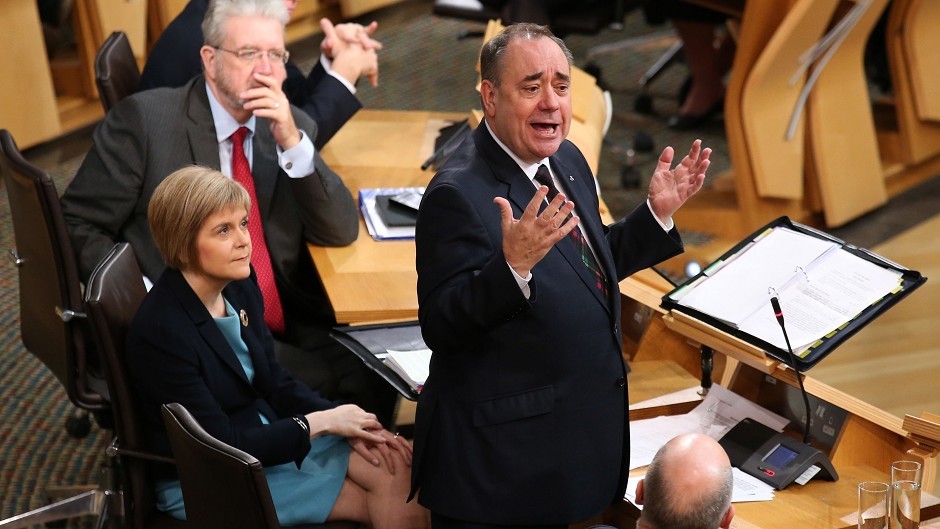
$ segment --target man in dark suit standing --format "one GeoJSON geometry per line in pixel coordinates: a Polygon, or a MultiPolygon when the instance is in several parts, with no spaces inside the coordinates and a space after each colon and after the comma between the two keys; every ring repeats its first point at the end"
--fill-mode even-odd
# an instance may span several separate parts
{"type": "Polygon", "coordinates": [[[305,243],[333,246],[348,245],[358,237],[358,210],[349,190],[320,157],[312,143],[317,126],[303,111],[289,104],[281,88],[285,73],[284,25],[289,17],[281,0],[220,0],[209,3],[206,43],[200,50],[205,72],[180,88],[147,90],[131,96],[112,109],[94,132],[94,144],[62,199],[63,212],[85,279],[117,240],[131,242],[145,276],[155,281],[166,268],[147,226],[146,209],[155,188],[169,173],[192,163],[219,170],[248,187],[258,218],[251,221],[255,251],[252,262],[259,276],[279,359],[296,377],[333,400],[358,404],[390,424],[395,402],[394,391],[327,335],[335,321],[305,243]]]}
{"type": "MultiPolygon", "coordinates": [[[[318,123],[318,135],[313,140],[317,149],[322,148],[328,141],[362,106],[356,95],[356,84],[360,77],[368,77],[375,87],[378,77],[378,61],[376,53],[382,45],[371,38],[378,25],[374,22],[366,27],[350,23],[334,27],[326,18],[320,23],[324,30],[323,55],[306,77],[292,61],[286,64],[286,76],[282,89],[291,103],[301,108],[318,123]]],[[[165,29],[149,53],[141,77],[140,90],[161,87],[180,87],[202,72],[200,50],[204,43],[202,25],[210,0],[191,0],[165,29]]],[[[283,0],[287,11],[291,13],[299,0],[283,0]]]]}
{"type": "Polygon", "coordinates": [[[542,26],[516,23],[486,44],[481,52],[482,96],[485,120],[459,148],[429,184],[420,207],[416,232],[419,314],[423,335],[432,352],[430,375],[417,403],[412,490],[431,511],[434,528],[559,527],[594,516],[624,495],[629,457],[626,372],[621,353],[619,280],[683,251],[671,215],[702,186],[711,153],[698,142],[674,169],[672,148],[664,149],[650,184],[649,200],[619,222],[604,227],[598,212],[599,201],[589,166],[577,148],[565,139],[571,119],[570,74],[571,55],[563,43],[542,26]]]}

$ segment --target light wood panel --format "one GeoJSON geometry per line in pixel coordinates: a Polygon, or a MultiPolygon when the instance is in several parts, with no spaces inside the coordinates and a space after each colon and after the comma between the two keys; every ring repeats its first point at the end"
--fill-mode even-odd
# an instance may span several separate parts
{"type": "Polygon", "coordinates": [[[824,68],[809,97],[807,117],[810,147],[808,158],[821,198],[826,226],[838,226],[884,204],[887,196],[865,71],[861,67],[869,36],[889,0],[874,0],[824,68]]]}
{"type": "Polygon", "coordinates": [[[342,13],[345,18],[353,18],[386,6],[400,2],[403,0],[339,0],[342,13]]]}
{"type": "Polygon", "coordinates": [[[875,248],[877,253],[920,272],[931,279],[837,349],[811,370],[811,375],[815,378],[887,411],[900,418],[907,414],[918,416],[923,412],[940,413],[940,393],[936,390],[940,378],[940,327],[937,323],[937,315],[940,310],[940,284],[936,280],[940,275],[940,216],[937,216],[875,248]]]}
{"type": "Polygon", "coordinates": [[[888,20],[887,41],[897,118],[898,134],[897,153],[902,164],[915,164],[940,153],[940,124],[923,121],[919,115],[915,93],[920,93],[922,102],[927,95],[937,98],[938,90],[928,86],[926,93],[923,88],[923,76],[936,75],[937,68],[928,65],[930,73],[916,71],[919,62],[935,53],[936,49],[929,47],[930,41],[925,42],[915,37],[926,37],[937,34],[936,28],[940,13],[930,7],[938,4],[932,0],[894,0],[888,20]]]}
{"type": "Polygon", "coordinates": [[[9,129],[22,149],[48,139],[59,133],[59,120],[53,87],[37,6],[35,0],[5,0],[0,28],[0,49],[5,50],[0,56],[0,71],[4,72],[4,80],[0,84],[0,127],[9,129]]]}

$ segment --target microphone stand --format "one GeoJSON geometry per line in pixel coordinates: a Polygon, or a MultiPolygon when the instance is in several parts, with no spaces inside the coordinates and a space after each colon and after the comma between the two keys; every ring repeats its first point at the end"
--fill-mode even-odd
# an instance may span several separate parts
{"type": "Polygon", "coordinates": [[[808,396],[803,383],[803,378],[797,367],[797,362],[796,357],[792,349],[785,326],[782,310],[778,299],[775,295],[771,300],[772,307],[775,312],[775,316],[782,330],[789,355],[790,363],[789,367],[793,369],[799,385],[804,403],[806,416],[806,420],[804,428],[803,444],[810,444],[810,430],[811,414],[808,396]]]}

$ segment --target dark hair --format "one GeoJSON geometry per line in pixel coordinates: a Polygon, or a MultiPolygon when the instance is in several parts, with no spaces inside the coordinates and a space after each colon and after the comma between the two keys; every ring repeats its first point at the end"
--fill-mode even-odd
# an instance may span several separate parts
{"type": "Polygon", "coordinates": [[[495,86],[499,86],[502,62],[505,52],[512,40],[517,38],[531,40],[536,40],[540,38],[548,38],[555,42],[563,52],[568,61],[569,67],[573,62],[573,56],[562,40],[555,36],[548,27],[530,23],[517,23],[507,27],[501,32],[484,44],[481,50],[480,58],[481,78],[489,81],[495,86]]]}

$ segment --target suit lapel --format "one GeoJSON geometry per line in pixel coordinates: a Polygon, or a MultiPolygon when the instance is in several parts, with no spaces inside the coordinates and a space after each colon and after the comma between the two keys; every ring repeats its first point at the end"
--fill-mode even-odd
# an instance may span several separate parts
{"type": "Polygon", "coordinates": [[[187,100],[189,121],[186,126],[186,131],[191,151],[193,162],[198,165],[220,170],[219,145],[206,91],[207,89],[204,77],[200,75],[190,82],[187,100]]]}
{"type": "MultiPolygon", "coordinates": [[[[518,165],[493,139],[485,125],[481,123],[474,132],[474,141],[484,160],[486,160],[497,179],[505,183],[508,187],[507,198],[517,209],[516,214],[521,214],[535,194],[535,187],[518,165]]],[[[608,301],[596,287],[596,281],[582,261],[579,248],[567,238],[556,243],[552,251],[559,252],[586,286],[595,296],[598,301],[609,310],[608,301]]],[[[602,230],[592,215],[582,216],[580,225],[583,233],[587,236],[598,253],[605,273],[613,269],[612,258],[606,244],[606,240],[601,234],[602,230]]],[[[549,159],[555,175],[564,182],[566,194],[577,204],[593,204],[594,200],[584,194],[582,188],[586,187],[568,179],[575,174],[569,171],[555,154],[549,159]]]]}
{"type": "Polygon", "coordinates": [[[221,362],[230,369],[242,380],[250,386],[245,371],[214,320],[196,295],[188,285],[180,272],[168,268],[164,274],[172,290],[179,301],[183,309],[196,327],[201,337],[221,362]]]}
{"type": "Polygon", "coordinates": [[[263,222],[267,221],[273,199],[276,184],[280,176],[280,168],[278,164],[274,139],[270,132],[268,119],[257,118],[253,138],[253,148],[252,173],[254,177],[255,190],[259,205],[261,218],[263,222]]]}
{"type": "Polygon", "coordinates": [[[263,324],[263,313],[255,313],[252,307],[257,306],[250,303],[246,298],[246,291],[242,285],[251,281],[247,279],[231,283],[224,291],[224,295],[240,318],[241,323],[240,334],[249,352],[255,372],[255,380],[269,378],[267,359],[263,355],[264,348],[256,333],[250,330],[258,324],[263,324]]]}

